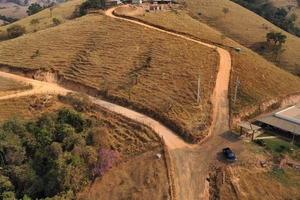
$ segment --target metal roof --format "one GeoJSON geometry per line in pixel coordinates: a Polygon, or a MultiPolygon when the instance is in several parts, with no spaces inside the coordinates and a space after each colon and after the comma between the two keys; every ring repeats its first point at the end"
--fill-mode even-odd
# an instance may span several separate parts
{"type": "Polygon", "coordinates": [[[238,122],[237,125],[238,125],[249,130],[257,130],[261,128],[260,126],[257,126],[248,122],[242,121],[240,122],[238,122]]]}
{"type": "Polygon", "coordinates": [[[275,116],[290,121],[300,124],[300,108],[296,106],[291,106],[293,107],[289,107],[280,111],[276,113],[275,112],[275,116]]]}
{"type": "Polygon", "coordinates": [[[300,135],[300,122],[299,118],[300,114],[300,108],[296,106],[292,106],[292,107],[285,108],[278,111],[278,110],[256,118],[257,121],[262,122],[281,129],[295,134],[300,135]]]}

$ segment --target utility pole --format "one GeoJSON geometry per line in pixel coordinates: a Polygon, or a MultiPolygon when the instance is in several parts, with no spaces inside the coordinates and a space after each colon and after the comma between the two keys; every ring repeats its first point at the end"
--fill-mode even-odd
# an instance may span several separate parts
{"type": "Polygon", "coordinates": [[[199,72],[198,75],[198,85],[197,98],[197,105],[199,105],[200,95],[200,82],[201,76],[199,72]]]}
{"type": "Polygon", "coordinates": [[[294,138],[295,134],[295,130],[296,126],[294,126],[293,136],[291,144],[292,144],[292,146],[291,150],[293,150],[294,138]]]}
{"type": "Polygon", "coordinates": [[[236,98],[238,86],[240,83],[239,79],[238,81],[238,76],[237,78],[236,85],[234,97],[234,105],[236,102],[236,98]]]}

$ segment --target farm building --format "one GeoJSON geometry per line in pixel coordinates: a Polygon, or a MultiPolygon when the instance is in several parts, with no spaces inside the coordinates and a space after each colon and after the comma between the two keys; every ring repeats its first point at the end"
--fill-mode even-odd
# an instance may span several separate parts
{"type": "Polygon", "coordinates": [[[107,7],[116,6],[120,4],[122,4],[122,2],[118,0],[107,0],[106,3],[106,5],[107,7]]]}
{"type": "Polygon", "coordinates": [[[135,4],[142,4],[142,0],[132,0],[132,3],[135,4]]]}
{"type": "Polygon", "coordinates": [[[152,3],[153,4],[168,4],[172,2],[171,0],[153,0],[152,3]]]}
{"type": "Polygon", "coordinates": [[[159,12],[163,10],[163,6],[161,5],[151,5],[149,8],[149,12],[159,12]]]}
{"type": "Polygon", "coordinates": [[[286,108],[263,115],[257,118],[256,119],[258,123],[259,126],[266,128],[271,128],[272,132],[275,132],[286,137],[292,138],[294,133],[295,137],[295,140],[299,141],[300,139],[300,107],[296,106],[293,106],[286,108]]]}

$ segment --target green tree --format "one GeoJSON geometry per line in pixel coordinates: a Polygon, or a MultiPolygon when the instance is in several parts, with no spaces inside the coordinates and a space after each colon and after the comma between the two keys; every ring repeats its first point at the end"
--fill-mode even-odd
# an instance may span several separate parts
{"type": "Polygon", "coordinates": [[[272,31],[272,32],[267,33],[266,38],[267,38],[267,42],[271,43],[272,45],[273,43],[273,47],[272,49],[275,55],[274,61],[276,62],[278,57],[280,53],[284,51],[283,49],[282,51],[282,44],[285,43],[287,36],[282,34],[281,32],[276,32],[272,31]]]}
{"type": "Polygon", "coordinates": [[[287,36],[281,33],[282,32],[277,32],[271,31],[273,32],[270,32],[266,34],[267,42],[272,43],[273,43],[274,46],[279,45],[283,45],[281,44],[285,43],[287,36]]]}
{"type": "MultiPolygon", "coordinates": [[[[9,181],[9,177],[1,175],[0,176],[0,194],[2,194],[6,191],[6,192],[10,191],[12,192],[14,191],[14,187],[10,180],[9,181]]],[[[1,199],[1,195],[0,196],[1,199]]],[[[2,197],[3,199],[3,196],[2,197]]]]}
{"type": "Polygon", "coordinates": [[[42,6],[37,3],[34,3],[32,4],[28,7],[27,14],[29,16],[37,13],[41,11],[42,10],[43,10],[42,6]]]}
{"type": "Polygon", "coordinates": [[[60,111],[58,115],[58,121],[61,123],[65,123],[70,125],[74,127],[76,132],[78,133],[83,131],[85,127],[90,127],[91,123],[91,120],[89,119],[87,119],[79,113],[73,109],[67,108],[65,108],[60,111]]]}
{"type": "Polygon", "coordinates": [[[52,20],[54,24],[54,25],[58,26],[60,23],[61,25],[61,23],[60,19],[57,18],[53,18],[52,20]]]}
{"type": "Polygon", "coordinates": [[[16,25],[13,25],[9,28],[7,28],[7,36],[10,40],[11,39],[21,36],[26,33],[26,31],[25,27],[15,24],[16,25]]]}
{"type": "Polygon", "coordinates": [[[87,1],[82,3],[79,8],[80,15],[84,15],[87,14],[88,10],[91,9],[104,9],[102,10],[106,9],[106,0],[87,0],[87,1]]]}
{"type": "Polygon", "coordinates": [[[29,24],[34,26],[34,31],[36,31],[36,26],[39,22],[40,23],[39,19],[33,19],[29,22],[31,23],[29,24]]]}

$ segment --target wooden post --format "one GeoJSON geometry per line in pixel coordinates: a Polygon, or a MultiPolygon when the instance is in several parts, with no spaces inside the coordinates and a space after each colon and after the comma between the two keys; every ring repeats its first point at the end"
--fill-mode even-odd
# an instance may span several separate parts
{"type": "Polygon", "coordinates": [[[223,178],[222,182],[224,185],[225,181],[225,171],[223,171],[223,178]]]}

